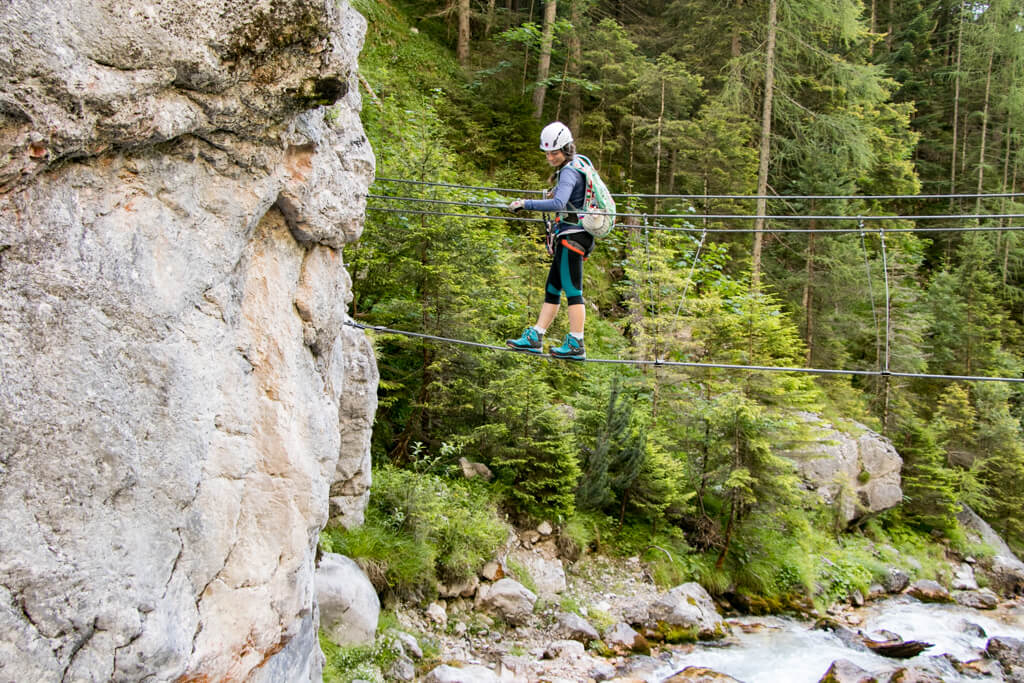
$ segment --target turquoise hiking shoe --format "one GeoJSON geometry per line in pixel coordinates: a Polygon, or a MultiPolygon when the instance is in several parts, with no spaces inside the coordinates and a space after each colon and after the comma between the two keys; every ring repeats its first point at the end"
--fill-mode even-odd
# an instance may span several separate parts
{"type": "Polygon", "coordinates": [[[551,348],[549,352],[552,357],[559,358],[577,360],[586,360],[586,354],[582,340],[577,339],[569,333],[561,346],[551,348]]]}
{"type": "Polygon", "coordinates": [[[527,327],[518,339],[514,339],[507,340],[506,346],[515,350],[538,354],[543,354],[542,336],[532,327],[527,327]]]}

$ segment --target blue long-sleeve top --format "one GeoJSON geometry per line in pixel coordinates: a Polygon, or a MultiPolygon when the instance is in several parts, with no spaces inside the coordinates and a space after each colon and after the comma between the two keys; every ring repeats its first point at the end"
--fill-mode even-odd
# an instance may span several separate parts
{"type": "Polygon", "coordinates": [[[584,175],[576,169],[569,166],[565,166],[559,171],[558,182],[554,191],[552,198],[541,200],[526,200],[523,207],[528,210],[551,212],[559,212],[572,211],[569,207],[582,208],[586,191],[584,175]]]}

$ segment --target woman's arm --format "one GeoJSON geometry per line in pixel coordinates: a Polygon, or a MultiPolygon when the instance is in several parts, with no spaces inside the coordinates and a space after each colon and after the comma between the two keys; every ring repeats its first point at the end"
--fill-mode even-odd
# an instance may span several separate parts
{"type": "Polygon", "coordinates": [[[523,208],[530,210],[552,212],[556,212],[565,210],[577,182],[581,176],[579,171],[571,167],[563,167],[559,173],[559,179],[552,198],[544,200],[525,200],[523,208]]]}

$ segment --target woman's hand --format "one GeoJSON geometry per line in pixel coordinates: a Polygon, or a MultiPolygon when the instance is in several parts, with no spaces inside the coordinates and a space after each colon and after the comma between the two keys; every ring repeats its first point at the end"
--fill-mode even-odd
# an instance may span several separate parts
{"type": "Polygon", "coordinates": [[[510,203],[508,207],[510,211],[516,212],[520,211],[524,209],[525,200],[521,199],[516,199],[510,203]]]}

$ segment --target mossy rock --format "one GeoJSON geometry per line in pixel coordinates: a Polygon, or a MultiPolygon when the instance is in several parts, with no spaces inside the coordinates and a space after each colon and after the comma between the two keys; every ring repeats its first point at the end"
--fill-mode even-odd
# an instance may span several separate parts
{"type": "Polygon", "coordinates": [[[660,640],[672,644],[677,644],[696,643],[700,638],[700,631],[695,627],[686,627],[678,625],[673,625],[660,621],[653,630],[660,635],[660,640]]]}

